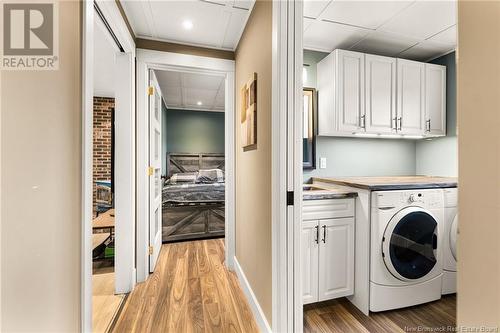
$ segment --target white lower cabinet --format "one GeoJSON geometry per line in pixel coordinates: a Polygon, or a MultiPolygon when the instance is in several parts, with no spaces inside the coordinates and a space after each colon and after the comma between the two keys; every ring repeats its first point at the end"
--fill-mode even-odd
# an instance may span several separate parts
{"type": "MultiPolygon", "coordinates": [[[[307,304],[352,295],[354,291],[354,257],[355,219],[352,212],[349,217],[315,219],[310,220],[304,219],[302,223],[301,246],[301,260],[303,303],[307,304]]],[[[326,207],[319,203],[318,207],[326,207]]],[[[310,206],[311,210],[315,206],[310,206]]]]}

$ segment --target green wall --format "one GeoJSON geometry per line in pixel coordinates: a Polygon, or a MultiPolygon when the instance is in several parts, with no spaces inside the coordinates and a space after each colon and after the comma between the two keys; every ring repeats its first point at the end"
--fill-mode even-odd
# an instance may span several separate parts
{"type": "Polygon", "coordinates": [[[192,111],[188,110],[178,110],[168,109],[166,112],[166,152],[177,153],[224,153],[225,144],[224,139],[225,126],[224,121],[225,116],[223,112],[192,111]]]}

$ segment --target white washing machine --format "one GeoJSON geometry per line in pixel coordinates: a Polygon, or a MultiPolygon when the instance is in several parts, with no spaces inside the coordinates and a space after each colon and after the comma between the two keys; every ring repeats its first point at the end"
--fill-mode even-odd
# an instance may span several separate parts
{"type": "Polygon", "coordinates": [[[406,307],[441,299],[442,277],[442,256],[440,244],[442,240],[444,212],[443,195],[443,189],[426,189],[424,190],[378,191],[372,192],[371,217],[370,274],[370,311],[376,312],[406,307]]]}
{"type": "Polygon", "coordinates": [[[458,221],[458,197],[457,199],[458,193],[457,188],[444,189],[444,223],[443,246],[443,267],[442,290],[442,295],[456,293],[457,267],[457,243],[458,221]]]}

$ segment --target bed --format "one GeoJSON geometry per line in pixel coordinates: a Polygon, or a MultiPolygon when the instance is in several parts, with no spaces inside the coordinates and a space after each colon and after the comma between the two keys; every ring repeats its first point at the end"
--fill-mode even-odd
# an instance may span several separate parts
{"type": "Polygon", "coordinates": [[[203,153],[197,154],[175,153],[167,153],[167,177],[162,190],[162,242],[170,242],[186,240],[223,237],[225,228],[225,184],[222,178],[205,180],[199,175],[208,170],[224,170],[225,154],[211,154],[203,153]],[[201,178],[203,182],[197,181],[201,178]]]}

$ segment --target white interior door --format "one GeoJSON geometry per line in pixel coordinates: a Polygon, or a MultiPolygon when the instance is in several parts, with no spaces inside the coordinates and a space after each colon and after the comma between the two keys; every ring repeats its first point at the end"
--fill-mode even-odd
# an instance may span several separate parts
{"type": "Polygon", "coordinates": [[[149,267],[150,272],[154,271],[155,267],[161,247],[162,241],[162,204],[161,200],[162,196],[161,185],[161,97],[161,92],[154,73],[151,69],[149,72],[149,231],[149,256],[150,260],[149,267]]]}

